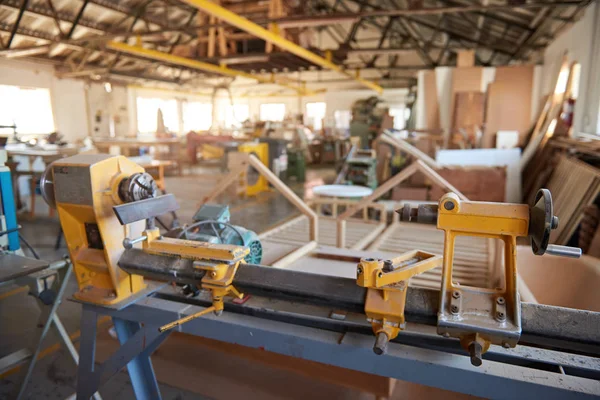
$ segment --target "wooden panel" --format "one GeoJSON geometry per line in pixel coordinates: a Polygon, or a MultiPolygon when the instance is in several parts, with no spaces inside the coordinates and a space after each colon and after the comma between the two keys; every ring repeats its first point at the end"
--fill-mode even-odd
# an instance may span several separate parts
{"type": "Polygon", "coordinates": [[[473,92],[459,92],[455,94],[454,102],[455,106],[453,114],[453,132],[456,133],[462,128],[466,131],[470,138],[474,138],[477,130],[482,128],[484,121],[485,99],[484,93],[477,91],[473,92]]]}
{"type": "Polygon", "coordinates": [[[517,246],[518,271],[539,303],[557,306],[600,312],[600,292],[598,288],[600,284],[600,260],[594,257],[584,255],[579,259],[546,256],[542,257],[533,255],[529,246],[517,246]]]}
{"type": "Polygon", "coordinates": [[[473,67],[475,63],[475,50],[461,50],[457,52],[457,67],[473,67]]]}
{"type": "Polygon", "coordinates": [[[452,89],[453,95],[458,92],[463,92],[480,91],[482,82],[483,71],[483,67],[470,67],[466,68],[457,68],[453,70],[452,77],[452,89]]]}
{"type": "Polygon", "coordinates": [[[425,121],[425,128],[429,130],[440,129],[440,119],[439,106],[437,94],[436,79],[435,70],[429,70],[423,72],[424,87],[425,121]]]}
{"type": "MultiPolygon", "coordinates": [[[[458,189],[471,200],[478,201],[504,202],[506,197],[506,167],[454,167],[450,168],[443,168],[435,171],[458,189]]],[[[430,199],[436,201],[447,191],[437,187],[433,187],[430,192],[430,199]]]]}
{"type": "Polygon", "coordinates": [[[581,220],[585,206],[593,204],[595,200],[600,192],[600,170],[597,169],[583,162],[573,158],[561,157],[559,162],[546,186],[552,193],[554,206],[554,213],[559,219],[559,224],[558,228],[552,231],[550,237],[550,243],[567,244],[569,240],[575,231],[581,220]]]}
{"type": "Polygon", "coordinates": [[[531,127],[531,100],[533,85],[534,66],[499,67],[496,70],[495,81],[488,86],[486,113],[486,127],[484,134],[482,148],[495,148],[495,133],[500,130],[514,130],[519,132],[519,145],[523,144],[531,127]]]}
{"type": "MultiPolygon", "coordinates": [[[[483,71],[483,67],[468,67],[464,68],[455,68],[452,73],[451,101],[450,112],[452,112],[455,108],[455,94],[461,92],[476,92],[481,90],[483,71]]],[[[453,120],[450,126],[453,126],[453,120]]]]}

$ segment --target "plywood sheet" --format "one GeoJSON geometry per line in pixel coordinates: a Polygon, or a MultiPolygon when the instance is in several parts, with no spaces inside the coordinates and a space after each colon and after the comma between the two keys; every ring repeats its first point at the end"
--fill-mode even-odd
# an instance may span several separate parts
{"type": "Polygon", "coordinates": [[[456,92],[454,101],[455,107],[453,117],[453,131],[457,133],[459,129],[465,129],[465,130],[469,136],[474,137],[476,130],[483,127],[484,120],[485,100],[485,94],[476,90],[471,92],[456,92]]]}
{"type": "MultiPolygon", "coordinates": [[[[435,171],[471,200],[476,201],[504,202],[506,197],[506,167],[455,167],[451,168],[443,168],[435,171]]],[[[438,200],[446,191],[434,186],[430,192],[430,200],[438,200]]]]}
{"type": "Polygon", "coordinates": [[[519,145],[523,144],[531,127],[531,99],[533,87],[534,71],[534,66],[514,66],[512,67],[497,67],[495,77],[495,81],[488,86],[486,113],[486,127],[484,132],[483,143],[483,148],[495,148],[495,135],[500,130],[515,130],[519,132],[519,145]]]}
{"type": "MultiPolygon", "coordinates": [[[[454,69],[452,74],[451,97],[451,103],[450,112],[452,113],[455,108],[455,95],[460,92],[476,92],[481,90],[481,84],[483,76],[483,67],[466,67],[464,68],[458,68],[454,69]]],[[[452,120],[451,120],[451,128],[454,124],[452,120]]]]}
{"type": "Polygon", "coordinates": [[[436,75],[434,70],[429,70],[423,72],[424,86],[425,121],[425,128],[429,130],[440,129],[440,116],[436,82],[436,75]]]}
{"type": "Polygon", "coordinates": [[[475,63],[475,50],[461,50],[457,52],[457,67],[473,67],[475,63]]]}
{"type": "Polygon", "coordinates": [[[543,304],[600,312],[600,292],[598,288],[600,284],[600,259],[586,255],[578,259],[545,256],[541,257],[533,255],[529,246],[517,246],[517,266],[519,273],[537,300],[543,304]]]}
{"type": "Polygon", "coordinates": [[[483,74],[483,67],[466,67],[464,68],[457,68],[453,70],[452,79],[452,91],[454,94],[458,92],[480,91],[482,78],[483,74]]]}
{"type": "Polygon", "coordinates": [[[521,192],[521,176],[519,164],[521,155],[520,149],[485,149],[463,150],[441,150],[437,152],[436,161],[440,164],[446,166],[507,166],[506,194],[506,202],[520,203],[522,199],[521,192]]]}

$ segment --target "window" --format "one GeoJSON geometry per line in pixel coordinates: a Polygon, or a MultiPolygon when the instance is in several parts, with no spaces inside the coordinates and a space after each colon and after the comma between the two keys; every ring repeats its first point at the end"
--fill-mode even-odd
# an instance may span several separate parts
{"type": "Polygon", "coordinates": [[[313,129],[317,131],[322,129],[323,119],[325,118],[326,108],[326,103],[322,102],[315,102],[311,103],[306,103],[306,113],[305,124],[312,125],[313,129]]]}
{"type": "Polygon", "coordinates": [[[269,103],[265,104],[260,104],[260,121],[283,121],[285,116],[285,104],[281,103],[269,103]]]}
{"type": "Polygon", "coordinates": [[[242,127],[243,122],[249,119],[249,106],[246,104],[228,104],[225,108],[225,116],[224,120],[225,124],[225,128],[238,128],[242,127]]]}
{"type": "Polygon", "coordinates": [[[183,129],[185,133],[192,131],[205,131],[210,129],[212,125],[212,104],[208,103],[194,102],[184,102],[182,110],[183,120],[183,129]]]}
{"type": "Polygon", "coordinates": [[[403,106],[398,106],[394,107],[390,107],[389,110],[389,115],[393,117],[394,119],[393,128],[396,130],[402,130],[405,128],[406,124],[406,116],[405,107],[403,106]]]}
{"type": "MultiPolygon", "coordinates": [[[[0,125],[16,125],[17,133],[26,134],[46,134],[54,132],[55,128],[50,93],[49,89],[20,87],[4,85],[0,85],[0,125]]],[[[5,129],[0,129],[0,133],[12,133],[12,129],[5,129]]]]}
{"type": "Polygon", "coordinates": [[[339,110],[334,112],[335,126],[335,128],[341,130],[345,130],[349,129],[352,116],[351,111],[347,110],[339,110]]]}
{"type": "Polygon", "coordinates": [[[159,108],[161,110],[165,129],[169,132],[179,133],[180,131],[177,101],[174,99],[166,100],[158,98],[151,98],[137,97],[137,127],[139,132],[143,134],[154,133],[157,131],[158,112],[159,108]]]}

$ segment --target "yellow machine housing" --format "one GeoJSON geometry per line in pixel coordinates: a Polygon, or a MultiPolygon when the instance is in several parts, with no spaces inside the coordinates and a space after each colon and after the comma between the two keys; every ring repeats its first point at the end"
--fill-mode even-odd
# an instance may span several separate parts
{"type": "Polygon", "coordinates": [[[119,182],[135,173],[143,173],[144,169],[135,163],[122,156],[100,155],[77,155],[56,161],[52,167],[56,204],[62,228],[74,268],[74,272],[80,289],[73,296],[80,300],[97,304],[109,305],[117,303],[146,288],[142,276],[131,275],[120,269],[117,263],[124,250],[123,241],[126,237],[139,237],[145,226],[143,221],[122,226],[113,213],[113,206],[122,204],[118,194],[119,182]]]}
{"type": "Polygon", "coordinates": [[[516,238],[520,236],[528,236],[530,215],[529,206],[524,204],[518,204],[463,201],[454,193],[448,193],[440,199],[438,212],[437,227],[445,232],[442,285],[440,299],[440,310],[438,316],[438,334],[459,338],[464,348],[478,355],[472,359],[478,366],[481,362],[479,353],[484,354],[491,343],[511,347],[516,347],[521,332],[520,303],[517,290],[516,246],[516,238]],[[475,236],[502,240],[504,244],[504,256],[505,264],[503,280],[503,287],[493,288],[472,287],[455,284],[452,280],[455,240],[459,236],[475,236]]]}
{"type": "MultiPolygon", "coordinates": [[[[248,170],[244,173],[240,179],[240,186],[245,188],[245,195],[250,196],[254,196],[261,192],[268,191],[268,180],[257,172],[250,166],[248,170]]],[[[269,149],[267,143],[246,143],[239,145],[238,152],[248,153],[256,156],[264,165],[269,166],[269,149]]]]}
{"type": "Polygon", "coordinates": [[[409,278],[442,265],[442,257],[418,250],[414,250],[403,254],[391,260],[383,260],[363,257],[357,267],[357,284],[368,289],[365,300],[365,313],[372,326],[373,331],[378,338],[374,350],[377,354],[383,353],[388,342],[397,337],[399,332],[406,327],[404,314],[409,278]]]}

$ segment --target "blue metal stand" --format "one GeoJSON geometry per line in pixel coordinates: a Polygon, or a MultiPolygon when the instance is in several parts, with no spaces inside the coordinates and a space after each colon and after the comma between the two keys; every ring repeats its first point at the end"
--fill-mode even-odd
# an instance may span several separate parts
{"type": "Polygon", "coordinates": [[[95,366],[95,354],[98,313],[93,306],[83,305],[81,328],[80,360],[78,370],[77,393],[77,400],[87,400],[104,384],[127,365],[135,394],[137,399],[161,399],[160,393],[151,362],[150,356],[168,336],[170,332],[160,333],[157,326],[147,324],[142,327],[140,323],[113,317],[113,320],[121,346],[107,361],[100,365],[95,366]]]}
{"type": "Polygon", "coordinates": [[[13,189],[10,170],[5,166],[0,166],[0,196],[3,214],[5,219],[6,226],[6,230],[11,232],[7,234],[8,236],[8,251],[15,251],[20,248],[17,227],[16,211],[14,199],[13,189]]]}

